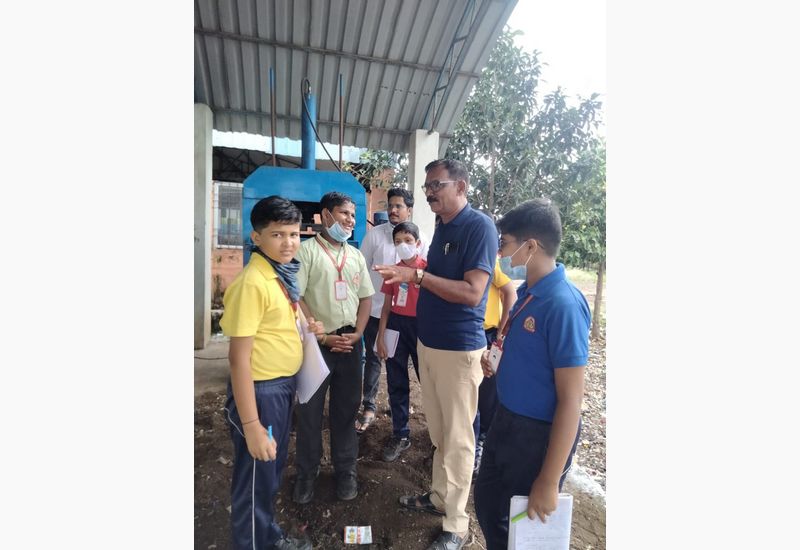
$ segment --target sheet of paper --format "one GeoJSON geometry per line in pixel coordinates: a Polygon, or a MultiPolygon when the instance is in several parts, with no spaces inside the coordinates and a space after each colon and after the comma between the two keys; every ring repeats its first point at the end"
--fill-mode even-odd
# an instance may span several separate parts
{"type": "Polygon", "coordinates": [[[329,369],[322,355],[315,335],[310,332],[306,332],[303,339],[303,360],[300,370],[297,375],[297,382],[296,391],[299,403],[307,403],[322,384],[329,374],[329,369]]]}
{"type": "MultiPolygon", "coordinates": [[[[384,332],[384,343],[387,349],[388,357],[390,358],[394,356],[397,346],[399,338],[399,332],[395,330],[386,328],[384,332]]],[[[373,351],[377,354],[377,337],[376,341],[373,347],[373,351]]]]}
{"type": "Polygon", "coordinates": [[[569,550],[572,516],[573,496],[568,494],[559,494],[557,508],[547,519],[547,523],[542,523],[539,519],[531,520],[527,516],[515,522],[510,521],[513,517],[527,509],[528,501],[527,496],[513,496],[510,503],[508,550],[569,550]]]}

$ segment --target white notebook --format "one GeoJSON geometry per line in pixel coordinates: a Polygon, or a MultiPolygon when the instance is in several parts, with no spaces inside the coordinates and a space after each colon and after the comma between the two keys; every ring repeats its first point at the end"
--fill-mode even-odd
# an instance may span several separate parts
{"type": "Polygon", "coordinates": [[[327,377],[330,372],[321,353],[316,337],[313,333],[305,331],[303,342],[303,360],[299,371],[296,378],[297,382],[296,389],[299,403],[307,403],[320,387],[327,377]]]}
{"type": "MultiPolygon", "coordinates": [[[[395,330],[386,328],[384,332],[384,343],[387,349],[388,357],[391,358],[394,356],[397,346],[399,338],[400,333],[395,330]]],[[[373,351],[377,354],[377,337],[375,343],[373,347],[373,351]]]]}
{"type": "Polygon", "coordinates": [[[526,515],[520,519],[514,520],[515,516],[526,511],[528,503],[528,496],[512,496],[510,503],[508,550],[569,550],[571,530],[573,499],[572,495],[559,493],[556,511],[547,517],[547,522],[543,523],[538,518],[531,520],[526,515]]]}

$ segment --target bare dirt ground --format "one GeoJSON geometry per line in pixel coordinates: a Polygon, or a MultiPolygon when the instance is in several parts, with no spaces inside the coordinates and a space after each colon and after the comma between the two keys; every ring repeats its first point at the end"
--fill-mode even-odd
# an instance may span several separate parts
{"type": "MultiPolygon", "coordinates": [[[[415,493],[429,488],[433,450],[427,432],[419,385],[411,369],[411,404],[413,411],[410,419],[412,446],[393,464],[381,460],[382,446],[391,433],[384,370],[382,374],[377,402],[378,412],[376,420],[361,438],[358,465],[359,496],[353,501],[343,502],[336,500],[327,430],[323,431],[324,453],[313,502],[299,506],[290,500],[295,471],[293,462],[295,437],[291,435],[288,463],[277,500],[278,521],[285,529],[306,534],[317,549],[344,549],[357,547],[343,543],[343,530],[346,525],[372,526],[373,544],[357,546],[361,548],[407,550],[424,549],[437,535],[441,527],[441,517],[404,510],[397,502],[399,495],[415,493]]],[[[224,550],[229,548],[230,473],[232,464],[232,447],[223,409],[225,398],[224,393],[208,392],[195,399],[195,549],[224,550]]],[[[605,336],[592,342],[583,410],[583,429],[576,462],[604,488],[605,482],[605,336]]],[[[576,502],[571,550],[601,550],[605,548],[605,512],[595,507],[583,514],[576,502]]],[[[485,543],[475,518],[471,496],[468,508],[473,536],[472,548],[485,548],[485,543]]],[[[589,285],[579,285],[592,304],[594,288],[589,285]]]]}

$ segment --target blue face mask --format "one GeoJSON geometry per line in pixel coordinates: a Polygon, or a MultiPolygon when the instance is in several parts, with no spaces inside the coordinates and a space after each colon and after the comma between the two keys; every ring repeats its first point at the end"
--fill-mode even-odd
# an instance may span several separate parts
{"type": "Polygon", "coordinates": [[[342,243],[346,241],[351,237],[352,231],[346,231],[337,221],[333,221],[335,222],[329,227],[325,227],[330,237],[336,241],[342,243]]]}
{"type": "Polygon", "coordinates": [[[516,266],[511,266],[512,257],[527,243],[523,243],[512,255],[500,258],[499,263],[502,272],[510,278],[515,280],[526,279],[527,275],[527,264],[530,260],[530,256],[524,265],[516,266]]]}

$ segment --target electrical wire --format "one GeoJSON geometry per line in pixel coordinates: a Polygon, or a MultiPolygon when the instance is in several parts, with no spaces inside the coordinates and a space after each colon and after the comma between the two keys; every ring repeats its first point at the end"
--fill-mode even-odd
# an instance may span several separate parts
{"type": "Polygon", "coordinates": [[[310,81],[305,77],[301,83],[301,100],[303,107],[303,111],[309,122],[319,143],[334,166],[340,172],[342,172],[341,166],[333,159],[321,139],[318,133],[315,125],[311,119],[306,103],[304,85],[307,85],[307,89],[310,90],[310,81]]]}

